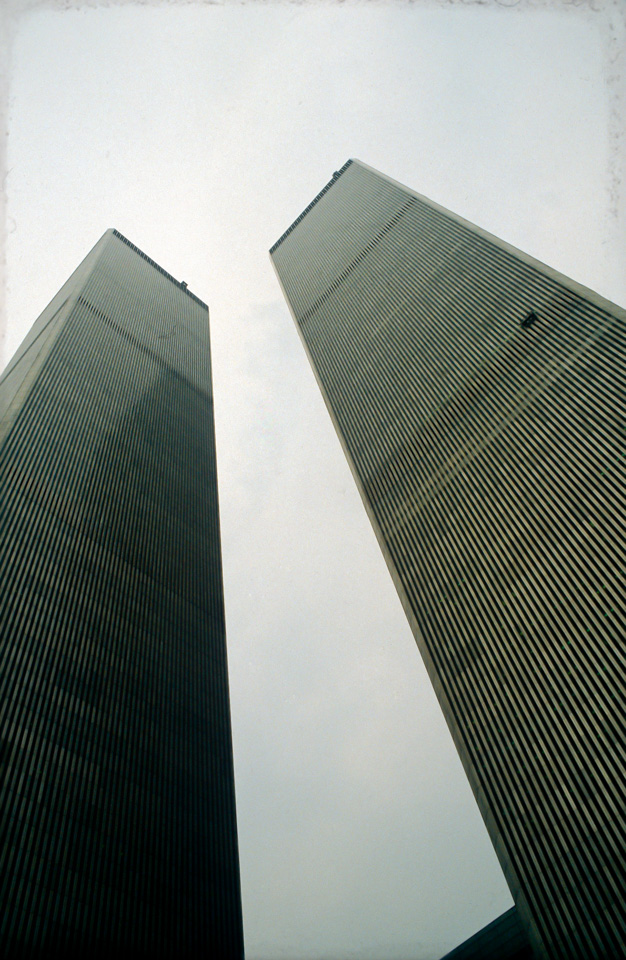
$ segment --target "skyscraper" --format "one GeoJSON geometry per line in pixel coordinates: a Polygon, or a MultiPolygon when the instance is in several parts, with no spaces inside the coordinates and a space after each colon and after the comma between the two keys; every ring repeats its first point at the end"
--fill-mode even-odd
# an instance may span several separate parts
{"type": "Polygon", "coordinates": [[[271,257],[523,921],[537,956],[560,960],[626,957],[626,846],[624,838],[624,674],[626,546],[624,503],[626,343],[626,312],[359,161],[348,161],[271,249],[271,257]]]}
{"type": "Polygon", "coordinates": [[[221,562],[208,317],[207,306],[115,230],[107,231],[36,322],[0,382],[0,488],[2,492],[0,575],[0,730],[1,740],[0,954],[4,957],[58,957],[242,958],[243,946],[221,562]]]}

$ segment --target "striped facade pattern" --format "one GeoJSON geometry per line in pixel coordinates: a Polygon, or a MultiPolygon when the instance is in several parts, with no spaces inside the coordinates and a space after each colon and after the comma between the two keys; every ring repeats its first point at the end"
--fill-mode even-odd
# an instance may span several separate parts
{"type": "Polygon", "coordinates": [[[1,779],[0,784],[0,954],[4,957],[243,957],[243,944],[227,668],[207,307],[114,230],[106,233],[33,328],[0,382],[0,686],[1,779]]]}
{"type": "Polygon", "coordinates": [[[272,260],[339,435],[536,955],[556,960],[626,957],[625,729],[624,675],[626,555],[625,550],[626,312],[360,162],[352,160],[309,207],[307,215],[273,249],[272,260]]]}

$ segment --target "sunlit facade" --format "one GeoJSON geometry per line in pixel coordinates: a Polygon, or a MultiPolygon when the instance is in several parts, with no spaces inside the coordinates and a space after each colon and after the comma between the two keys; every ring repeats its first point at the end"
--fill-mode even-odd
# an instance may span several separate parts
{"type": "Polygon", "coordinates": [[[626,546],[624,465],[626,428],[626,312],[359,161],[348,161],[272,248],[272,260],[387,562],[536,956],[559,960],[606,960],[626,956],[626,853],[624,837],[624,673],[626,546]]]}

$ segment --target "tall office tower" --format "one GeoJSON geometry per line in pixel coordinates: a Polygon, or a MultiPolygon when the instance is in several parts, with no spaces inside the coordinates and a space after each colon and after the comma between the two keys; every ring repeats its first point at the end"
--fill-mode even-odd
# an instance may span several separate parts
{"type": "Polygon", "coordinates": [[[221,563],[207,306],[121,235],[109,229],[42,314],[7,369],[0,385],[0,482],[2,491],[0,577],[0,730],[2,750],[0,880],[0,956],[30,957],[242,958],[243,947],[221,563]]]}
{"type": "Polygon", "coordinates": [[[626,957],[626,847],[624,833],[624,652],[626,609],[625,456],[626,312],[358,161],[348,161],[272,248],[271,256],[523,921],[537,955],[556,960],[626,957]]]}

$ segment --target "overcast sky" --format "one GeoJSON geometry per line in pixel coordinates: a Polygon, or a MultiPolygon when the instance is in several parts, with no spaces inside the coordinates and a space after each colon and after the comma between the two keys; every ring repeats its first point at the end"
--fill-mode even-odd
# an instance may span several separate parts
{"type": "Polygon", "coordinates": [[[216,421],[245,938],[248,960],[434,960],[508,908],[511,899],[270,263],[267,250],[348,157],[357,157],[620,303],[626,303],[623,185],[624,9],[620,0],[460,2],[226,2],[150,4],[8,0],[11,52],[8,118],[6,363],[37,316],[107,227],[115,227],[210,305],[216,421]]]}

